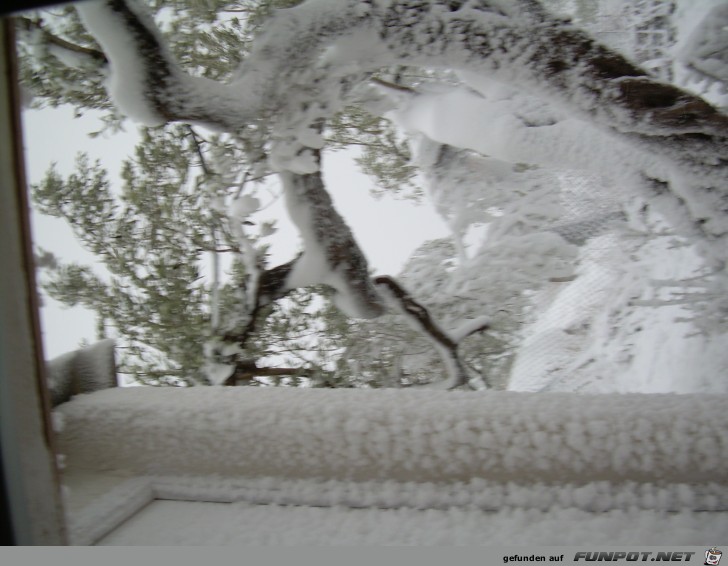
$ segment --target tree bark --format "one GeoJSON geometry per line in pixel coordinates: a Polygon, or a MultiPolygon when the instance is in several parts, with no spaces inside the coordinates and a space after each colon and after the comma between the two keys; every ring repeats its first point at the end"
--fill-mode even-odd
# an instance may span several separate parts
{"type": "Polygon", "coordinates": [[[323,277],[314,283],[323,283],[332,287],[349,302],[349,314],[362,318],[375,318],[385,311],[370,279],[367,261],[347,224],[334,207],[330,196],[324,186],[321,171],[310,174],[302,175],[285,172],[281,174],[286,190],[287,205],[298,228],[305,235],[306,247],[298,263],[306,262],[312,265],[322,261],[325,265],[323,277]],[[314,257],[319,254],[324,254],[321,258],[314,257]],[[305,209],[305,213],[299,213],[305,209]]]}

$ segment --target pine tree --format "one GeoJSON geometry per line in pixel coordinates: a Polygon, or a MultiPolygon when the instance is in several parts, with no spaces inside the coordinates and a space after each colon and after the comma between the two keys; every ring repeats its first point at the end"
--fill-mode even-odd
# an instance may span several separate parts
{"type": "MultiPolygon", "coordinates": [[[[145,384],[207,384],[205,339],[213,345],[220,328],[219,312],[231,312],[245,294],[246,268],[240,258],[241,250],[224,210],[226,204],[270,175],[263,163],[264,130],[231,136],[178,125],[165,128],[140,128],[141,139],[132,158],[124,162],[120,195],[113,188],[104,169],[81,154],[75,172],[64,180],[53,167],[31,192],[38,212],[66,220],[83,246],[96,256],[103,268],[61,262],[44,272],[43,288],[53,298],[68,306],[82,305],[97,315],[97,337],[118,336],[119,372],[145,384]]],[[[23,84],[33,95],[33,107],[72,105],[78,118],[89,110],[102,111],[103,129],[89,134],[93,137],[128,127],[128,122],[110,101],[103,83],[107,58],[84,29],[73,6],[67,6],[18,17],[23,84]]],[[[325,304],[326,289],[294,291],[264,314],[264,322],[246,342],[241,382],[256,384],[255,378],[290,383],[342,383],[333,377],[334,354],[341,351],[342,334],[327,327],[341,325],[341,316],[325,304]]],[[[215,80],[227,79],[249,50],[252,39],[273,10],[296,5],[298,0],[242,2],[155,2],[148,6],[164,19],[163,31],[173,53],[187,72],[215,80]]],[[[390,121],[350,106],[329,124],[326,134],[331,149],[362,147],[362,170],[372,175],[382,190],[405,190],[412,199],[419,196],[406,143],[399,139],[390,121]]],[[[265,246],[256,235],[251,241],[261,262],[265,262],[265,246]]],[[[259,236],[273,232],[274,226],[256,226],[259,236]]]]}
{"type": "MultiPolygon", "coordinates": [[[[273,13],[276,3],[221,4],[197,26],[191,24],[201,7],[174,4],[170,14],[153,4],[161,32],[139,5],[112,0],[79,8],[105,53],[90,39],[76,17],[44,26],[36,19],[20,20],[28,34],[25,82],[50,103],[73,102],[81,112],[90,107],[107,111],[108,128],[120,127],[122,120],[101,89],[105,73],[128,81],[109,85],[120,109],[152,128],[144,135],[160,142],[138,152],[137,163],[124,169],[127,185],[120,204],[99,196],[70,214],[81,230],[98,229],[101,216],[119,233],[153,239],[162,228],[155,223],[168,198],[148,185],[176,186],[188,214],[175,228],[188,234],[193,250],[219,257],[221,245],[236,255],[229,287],[213,285],[207,317],[212,334],[203,350],[214,382],[237,382],[261,371],[254,345],[277,311],[308,317],[315,303],[299,289],[323,283],[336,306],[349,315],[369,320],[396,311],[425,336],[458,387],[472,378],[463,354],[467,338],[485,326],[457,319],[468,309],[444,299],[442,314],[417,303],[421,275],[413,279],[411,294],[389,276],[371,280],[365,257],[345,222],[334,209],[321,176],[322,148],[356,143],[366,148],[360,163],[387,188],[416,195],[412,159],[398,132],[380,117],[395,106],[422,102],[431,84],[492,103],[487,111],[497,123],[500,109],[512,120],[500,135],[460,143],[460,147],[479,151],[490,167],[508,169],[505,186],[496,184],[486,204],[468,200],[467,205],[493,217],[489,227],[499,245],[483,251],[481,261],[489,257],[508,276],[508,254],[522,254],[525,268],[508,282],[522,294],[534,291],[533,276],[561,276],[571,251],[553,230],[543,230],[545,219],[552,222],[555,199],[527,173],[537,161],[550,167],[575,159],[559,150],[564,138],[576,149],[574,128],[550,128],[581,120],[594,140],[617,139],[631,192],[655,198],[668,220],[699,243],[704,256],[725,264],[725,215],[720,166],[725,160],[725,117],[707,102],[670,84],[654,80],[646,71],[531,0],[502,3],[485,0],[446,2],[310,2],[273,13]],[[286,264],[270,267],[256,232],[245,223],[258,202],[247,187],[272,172],[276,172],[305,243],[303,252],[286,264]],[[72,73],[56,72],[38,79],[33,65],[61,54],[76,67],[78,83],[67,86],[72,73]],[[112,60],[132,56],[137,74],[113,67],[112,60]],[[135,224],[124,198],[150,215],[135,224]],[[104,35],[109,21],[118,24],[111,34],[123,36],[125,49],[104,35]],[[513,85],[504,89],[482,86],[486,75],[513,85]],[[200,123],[227,133],[216,136],[190,125],[200,123]],[[462,73],[451,77],[439,69],[445,67],[462,73]],[[511,200],[528,192],[525,203],[511,200]],[[229,297],[231,308],[220,308],[229,297]]],[[[108,251],[111,266],[131,281],[154,277],[169,278],[180,252],[155,253],[131,246],[123,253],[108,251]],[[148,254],[152,267],[138,267],[148,254]]],[[[195,294],[196,256],[178,287],[169,283],[148,287],[154,298],[195,294]]],[[[47,185],[76,195],[103,183],[97,169],[81,162],[82,189],[50,175],[47,185]]],[[[423,251],[434,261],[427,278],[442,268],[438,254],[448,247],[434,245],[423,251]]],[[[74,282],[100,291],[99,281],[77,267],[74,282]]],[[[444,208],[455,224],[455,249],[467,223],[457,221],[462,211],[444,208]]],[[[379,374],[397,361],[395,353],[385,356],[379,374]]],[[[447,169],[456,159],[435,160],[436,169],[447,169]]],[[[502,300],[484,288],[496,308],[502,300]]],[[[448,282],[464,292],[467,282],[448,282]]],[[[122,300],[134,304],[133,294],[122,300]]]]}

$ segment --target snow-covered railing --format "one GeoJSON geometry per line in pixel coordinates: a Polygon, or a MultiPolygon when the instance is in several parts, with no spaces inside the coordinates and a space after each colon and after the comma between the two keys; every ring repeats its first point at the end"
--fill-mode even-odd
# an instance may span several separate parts
{"type": "Polygon", "coordinates": [[[132,388],[107,390],[81,396],[55,409],[63,426],[58,442],[69,472],[115,470],[133,474],[246,477],[313,478],[350,481],[381,480],[428,482],[462,482],[479,478],[500,482],[582,483],[599,481],[702,484],[727,482],[724,457],[728,450],[728,399],[724,396],[670,395],[598,395],[483,392],[336,390],[264,388],[132,388]]]}
{"type": "Polygon", "coordinates": [[[727,396],[690,395],[598,395],[416,390],[344,390],[230,387],[118,388],[81,395],[55,409],[67,491],[69,531],[72,544],[330,544],[333,540],[361,544],[513,544],[524,538],[544,544],[609,543],[696,544],[706,536],[718,536],[728,524],[728,483],[724,461],[728,440],[727,396]]]}
{"type": "Polygon", "coordinates": [[[70,400],[73,395],[88,393],[117,386],[117,378],[115,354],[115,341],[111,339],[105,339],[85,347],[54,358],[46,363],[46,370],[52,405],[55,406],[70,400]]]}

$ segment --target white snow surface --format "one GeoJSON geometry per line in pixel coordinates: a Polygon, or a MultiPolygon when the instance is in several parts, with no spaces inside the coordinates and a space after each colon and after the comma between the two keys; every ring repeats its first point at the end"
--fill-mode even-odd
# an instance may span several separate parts
{"type": "Polygon", "coordinates": [[[242,222],[255,212],[260,209],[261,204],[259,199],[250,195],[243,195],[234,200],[230,208],[229,216],[234,219],[242,222]]]}
{"type": "Polygon", "coordinates": [[[98,539],[144,504],[153,503],[99,543],[103,544],[498,544],[522,542],[524,536],[535,544],[697,544],[728,529],[728,492],[723,455],[728,447],[728,415],[725,395],[589,395],[550,393],[338,390],[210,387],[113,389],[80,396],[56,409],[66,423],[59,435],[59,449],[66,457],[66,477],[92,474],[131,479],[110,491],[70,518],[77,543],[98,539]]]}
{"type": "Polygon", "coordinates": [[[684,2],[678,3],[677,14],[681,24],[678,28],[681,32],[674,48],[676,60],[687,68],[692,75],[688,77],[698,82],[703,81],[722,83],[722,94],[726,94],[726,85],[728,81],[728,5],[722,0],[702,0],[688,3],[684,2]]]}
{"type": "Polygon", "coordinates": [[[568,283],[550,283],[534,296],[535,320],[524,328],[524,339],[513,366],[509,388],[518,391],[563,391],[728,394],[726,336],[724,328],[708,333],[700,331],[690,305],[681,304],[681,293],[690,291],[689,278],[700,270],[701,262],[692,247],[675,245],[672,237],[666,236],[641,243],[629,234],[610,233],[593,238],[582,249],[576,279],[568,283]]]}
{"type": "Polygon", "coordinates": [[[682,481],[725,481],[724,455],[728,446],[728,413],[724,409],[728,398],[723,395],[578,395],[566,393],[538,394],[508,392],[474,392],[337,390],[269,388],[115,388],[81,396],[57,408],[66,423],[59,439],[61,452],[67,455],[69,468],[134,470],[139,473],[170,474],[217,474],[239,476],[325,477],[331,479],[394,479],[404,481],[465,481],[478,477],[491,480],[576,482],[585,480],[682,481]]]}
{"type": "Polygon", "coordinates": [[[481,80],[477,82],[474,75],[463,73],[461,78],[467,79],[469,88],[457,87],[410,97],[391,115],[392,119],[408,132],[421,132],[431,140],[473,150],[485,155],[512,163],[524,163],[590,170],[611,175],[626,175],[631,168],[655,169],[659,160],[655,157],[642,152],[587,122],[567,116],[537,97],[523,94],[494,81],[481,80]]]}
{"type": "Polygon", "coordinates": [[[205,363],[202,369],[204,373],[212,385],[222,385],[233,373],[236,367],[232,364],[226,364],[209,361],[205,363]]]}
{"type": "Polygon", "coordinates": [[[525,540],[530,545],[583,545],[586,540],[592,544],[675,545],[697,545],[701,539],[720,540],[728,527],[726,515],[692,513],[664,514],[647,511],[614,511],[596,515],[573,509],[559,509],[546,512],[516,508],[492,512],[458,508],[420,510],[408,508],[388,509],[370,508],[366,509],[298,506],[252,505],[242,502],[222,504],[204,502],[154,501],[133,520],[100,541],[98,545],[208,545],[301,546],[396,545],[428,546],[451,545],[523,545],[525,540]]]}
{"type": "MultiPolygon", "coordinates": [[[[638,172],[645,171],[688,193],[692,182],[683,180],[668,161],[645,152],[539,98],[538,91],[526,94],[483,75],[459,72],[464,85],[423,90],[421,94],[406,96],[391,117],[416,138],[414,155],[426,176],[429,196],[452,231],[452,240],[458,255],[457,267],[440,275],[446,283],[432,293],[420,293],[426,305],[439,302],[444,294],[466,300],[446,306],[455,320],[463,303],[470,317],[491,316],[494,331],[516,321],[522,327],[505,388],[518,391],[544,391],[728,393],[725,321],[705,329],[706,312],[694,304],[702,296],[713,302],[712,312],[722,312],[722,273],[709,283],[696,279],[711,269],[709,262],[700,259],[702,240],[690,245],[678,238],[676,204],[642,190],[638,172]],[[562,239],[600,221],[604,227],[575,241],[562,239]],[[661,214],[672,212],[669,225],[661,214]]],[[[718,207],[710,197],[691,199],[690,216],[709,218],[718,207]]],[[[410,285],[424,287],[431,281],[419,272],[410,285]]],[[[708,223],[718,231],[723,220],[716,218],[708,223]]]]}
{"type": "Polygon", "coordinates": [[[454,342],[458,343],[471,334],[482,327],[487,326],[490,322],[490,318],[486,316],[476,317],[477,318],[463,320],[458,327],[450,331],[449,335],[454,342]]]}

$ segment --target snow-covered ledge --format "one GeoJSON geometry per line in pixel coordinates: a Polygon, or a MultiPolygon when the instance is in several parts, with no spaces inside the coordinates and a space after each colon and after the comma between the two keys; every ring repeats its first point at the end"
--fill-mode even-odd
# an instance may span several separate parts
{"type": "Polygon", "coordinates": [[[75,395],[92,392],[117,386],[117,376],[115,356],[115,339],[105,339],[80,349],[62,355],[46,362],[46,370],[52,405],[55,406],[68,401],[75,395]]]}
{"type": "Polygon", "coordinates": [[[124,470],[140,474],[176,474],[339,479],[343,480],[460,481],[479,478],[501,481],[552,481],[617,480],[688,482],[726,481],[728,445],[728,398],[681,395],[595,395],[414,391],[199,387],[195,388],[121,388],[78,397],[57,410],[64,422],[59,444],[69,469],[90,470],[124,470]]]}
{"type": "MultiPolygon", "coordinates": [[[[728,449],[728,397],[689,395],[601,395],[470,392],[197,387],[111,389],[80,396],[56,409],[60,450],[64,454],[66,482],[78,504],[72,508],[72,532],[77,542],[91,543],[152,499],[225,502],[367,509],[466,509],[490,513],[516,508],[563,513],[565,509],[603,518],[602,512],[641,510],[651,513],[685,513],[691,529],[728,527],[728,482],[724,460],[728,449]]],[[[654,533],[669,532],[668,525],[657,522],[654,533]]]]}

